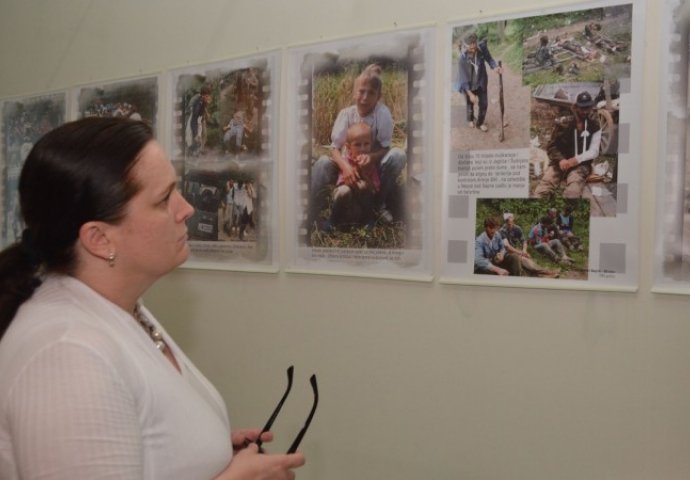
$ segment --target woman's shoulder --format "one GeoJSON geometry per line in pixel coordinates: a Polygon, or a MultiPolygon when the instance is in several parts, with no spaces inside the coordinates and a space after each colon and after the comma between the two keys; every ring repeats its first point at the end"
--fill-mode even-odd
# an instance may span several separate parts
{"type": "Polygon", "coordinates": [[[15,363],[20,357],[22,363],[48,349],[75,349],[80,351],[86,356],[109,357],[114,358],[121,355],[120,341],[117,335],[113,335],[112,321],[107,310],[100,310],[89,305],[89,291],[79,292],[84,287],[77,284],[69,285],[71,282],[68,278],[66,286],[60,279],[50,278],[41,285],[30,299],[22,305],[0,342],[0,371],[5,371],[4,367],[15,363]]]}
{"type": "Polygon", "coordinates": [[[384,115],[391,116],[391,113],[389,108],[381,101],[379,101],[376,105],[374,109],[374,114],[379,115],[384,115]]]}

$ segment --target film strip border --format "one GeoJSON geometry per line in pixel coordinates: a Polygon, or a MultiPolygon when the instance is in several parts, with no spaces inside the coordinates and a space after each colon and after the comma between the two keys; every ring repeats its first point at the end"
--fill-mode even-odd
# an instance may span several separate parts
{"type": "MultiPolygon", "coordinates": [[[[418,42],[409,47],[408,54],[409,63],[408,78],[408,129],[407,154],[408,159],[407,168],[407,194],[405,198],[406,220],[408,224],[408,233],[406,248],[411,249],[422,249],[424,234],[424,188],[429,184],[423,181],[425,173],[425,154],[428,150],[427,145],[429,138],[425,128],[427,121],[425,114],[428,98],[427,65],[425,61],[425,47],[418,42]]],[[[426,157],[426,162],[430,163],[432,159],[426,157]]]]}
{"type": "Polygon", "coordinates": [[[298,225],[298,243],[302,245],[308,244],[308,216],[310,187],[311,183],[312,149],[313,128],[312,124],[313,110],[312,94],[313,90],[313,63],[304,61],[300,70],[300,81],[298,85],[298,113],[296,121],[301,135],[301,144],[299,148],[298,170],[297,179],[299,190],[297,197],[297,216],[296,220],[298,225]]]}
{"type": "Polygon", "coordinates": [[[664,261],[676,262],[682,260],[683,226],[683,212],[688,208],[685,192],[690,191],[690,176],[686,164],[686,137],[688,74],[688,39],[689,27],[684,23],[688,20],[686,15],[678,15],[681,7],[678,2],[673,2],[667,17],[670,22],[669,32],[668,74],[662,87],[663,91],[668,93],[664,110],[667,122],[666,143],[665,173],[664,178],[664,197],[658,201],[663,202],[664,261]]]}
{"type": "Polygon", "coordinates": [[[274,186],[274,180],[277,170],[277,151],[272,147],[275,143],[270,141],[277,132],[272,130],[272,126],[277,118],[277,101],[273,98],[272,85],[272,75],[277,75],[265,61],[261,66],[255,67],[260,69],[262,88],[262,111],[260,123],[261,141],[261,158],[256,179],[258,203],[257,218],[258,227],[254,260],[261,260],[272,261],[272,251],[271,247],[273,235],[278,233],[271,230],[275,203],[274,196],[277,192],[274,186]]]}

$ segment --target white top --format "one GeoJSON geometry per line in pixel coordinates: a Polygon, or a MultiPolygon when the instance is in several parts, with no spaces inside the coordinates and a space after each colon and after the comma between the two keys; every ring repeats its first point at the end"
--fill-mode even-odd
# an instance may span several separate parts
{"type": "Polygon", "coordinates": [[[338,114],[334,123],[331,136],[332,143],[331,148],[342,149],[347,140],[347,129],[351,126],[358,123],[365,123],[370,126],[372,134],[372,140],[381,147],[385,148],[389,148],[392,142],[393,128],[393,120],[389,109],[383,104],[378,102],[370,114],[364,117],[359,115],[356,104],[342,109],[338,114]]]}
{"type": "Polygon", "coordinates": [[[192,364],[146,309],[141,310],[162,332],[181,369],[180,375],[131,315],[72,277],[50,276],[37,290],[31,299],[22,305],[0,343],[0,478],[4,480],[113,479],[178,479],[201,480],[212,479],[226,467],[232,456],[230,427],[224,403],[217,391],[192,364]]]}

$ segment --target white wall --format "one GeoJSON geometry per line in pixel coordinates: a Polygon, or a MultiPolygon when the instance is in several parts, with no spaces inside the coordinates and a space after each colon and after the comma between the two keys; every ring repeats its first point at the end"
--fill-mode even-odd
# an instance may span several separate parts
{"type": "MultiPolygon", "coordinates": [[[[660,17],[657,2],[648,2],[644,54],[644,77],[640,253],[641,271],[640,290],[635,294],[470,287],[338,277],[180,270],[156,284],[146,300],[186,351],[223,393],[235,426],[262,425],[284,389],[286,366],[296,364],[296,384],[276,427],[276,448],[284,450],[300,427],[311,403],[307,377],[316,371],[321,389],[321,406],[302,447],[309,461],[299,475],[300,479],[502,479],[537,480],[622,479],[690,479],[690,380],[690,334],[689,297],[651,294],[658,112],[660,17]]],[[[0,0],[0,97],[41,92],[93,81],[116,79],[297,44],[397,28],[434,24],[443,35],[443,22],[512,12],[519,4],[509,0],[460,1],[264,0],[116,0],[0,0]]],[[[565,2],[532,0],[518,6],[531,11],[565,2]]]]}

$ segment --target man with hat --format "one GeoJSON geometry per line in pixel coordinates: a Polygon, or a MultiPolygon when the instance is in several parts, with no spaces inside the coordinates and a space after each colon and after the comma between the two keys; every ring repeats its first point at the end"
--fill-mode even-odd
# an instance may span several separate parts
{"type": "Polygon", "coordinates": [[[562,197],[569,198],[576,198],[581,197],[586,181],[592,170],[591,162],[598,157],[602,132],[597,116],[593,109],[595,102],[591,95],[584,91],[577,95],[576,100],[571,108],[572,114],[557,119],[549,142],[546,149],[549,160],[549,164],[534,192],[534,196],[542,198],[552,196],[560,185],[561,181],[566,180],[566,186],[562,197]]]}

